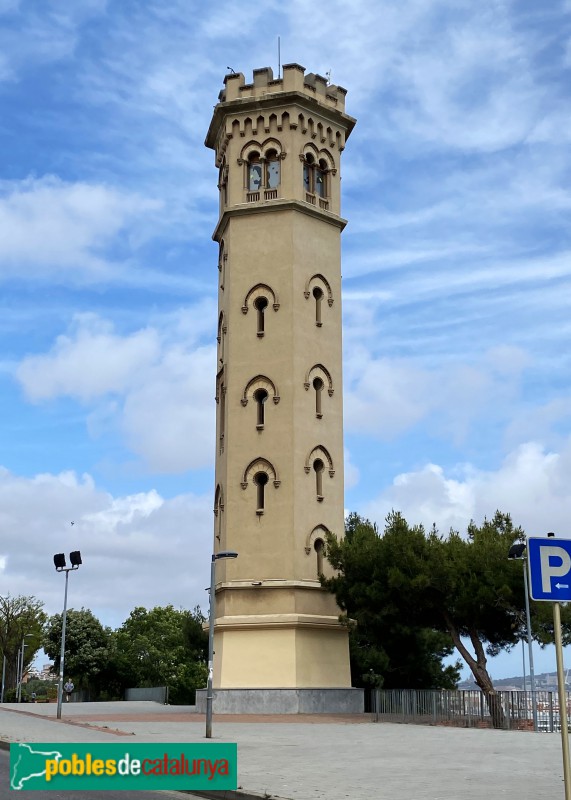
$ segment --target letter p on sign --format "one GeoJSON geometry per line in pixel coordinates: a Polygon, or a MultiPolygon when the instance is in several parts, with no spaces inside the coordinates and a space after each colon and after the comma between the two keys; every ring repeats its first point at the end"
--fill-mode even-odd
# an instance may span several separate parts
{"type": "Polygon", "coordinates": [[[558,578],[568,574],[571,569],[571,558],[568,553],[564,548],[556,546],[542,546],[540,550],[541,568],[542,586],[543,592],[548,593],[552,592],[551,578],[558,578]]]}

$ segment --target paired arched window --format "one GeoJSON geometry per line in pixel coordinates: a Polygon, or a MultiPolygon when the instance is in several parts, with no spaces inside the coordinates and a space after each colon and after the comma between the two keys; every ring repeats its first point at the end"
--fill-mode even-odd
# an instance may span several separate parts
{"type": "Polygon", "coordinates": [[[312,153],[306,153],[303,164],[303,183],[306,195],[314,195],[320,198],[324,199],[329,196],[328,175],[329,171],[327,162],[323,159],[316,159],[312,153]]]}
{"type": "Polygon", "coordinates": [[[276,199],[278,195],[277,191],[281,180],[281,168],[280,163],[283,156],[281,152],[281,146],[277,140],[267,140],[263,145],[253,142],[244,148],[238,163],[245,163],[246,169],[246,178],[247,200],[252,201],[276,199]]]}

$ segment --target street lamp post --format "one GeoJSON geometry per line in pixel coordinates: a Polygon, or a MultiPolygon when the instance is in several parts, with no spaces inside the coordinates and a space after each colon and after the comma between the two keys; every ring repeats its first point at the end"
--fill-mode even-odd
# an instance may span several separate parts
{"type": "Polygon", "coordinates": [[[215,568],[217,560],[230,558],[234,559],[238,557],[238,553],[234,551],[221,551],[212,555],[211,562],[211,572],[209,594],[209,626],[208,649],[208,670],[206,704],[206,729],[205,738],[212,738],[213,675],[214,637],[215,595],[215,568]]]}
{"type": "Polygon", "coordinates": [[[23,638],[21,647],[18,651],[19,655],[17,667],[17,679],[16,702],[20,703],[21,701],[23,677],[24,673],[24,665],[25,647],[28,646],[25,642],[25,638],[33,637],[33,634],[25,634],[23,638]]]}
{"type": "Polygon", "coordinates": [[[532,697],[532,713],[534,730],[536,733],[538,729],[537,704],[535,689],[535,681],[533,655],[531,624],[530,614],[529,593],[527,570],[526,543],[515,543],[511,547],[508,553],[508,558],[514,560],[523,560],[524,595],[525,599],[526,619],[529,659],[530,686],[532,697]]]}
{"type": "Polygon", "coordinates": [[[54,555],[53,560],[57,572],[65,572],[66,576],[65,580],[64,603],[62,619],[62,631],[60,657],[60,669],[58,689],[57,712],[57,718],[61,720],[63,690],[65,643],[67,604],[68,580],[70,570],[71,571],[77,570],[82,563],[80,551],[74,551],[69,554],[71,567],[67,567],[64,553],[54,555]]]}

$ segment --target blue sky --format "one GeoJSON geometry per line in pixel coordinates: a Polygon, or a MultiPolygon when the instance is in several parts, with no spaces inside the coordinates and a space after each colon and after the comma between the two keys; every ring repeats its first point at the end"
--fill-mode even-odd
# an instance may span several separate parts
{"type": "MultiPolygon", "coordinates": [[[[376,2],[200,3],[190,0],[81,0],[0,0],[0,592],[37,594],[51,613],[60,609],[63,581],[50,566],[53,552],[81,548],[85,564],[70,584],[70,604],[89,607],[107,624],[119,625],[135,605],[205,605],[212,518],[217,255],[211,236],[218,215],[217,172],[203,140],[228,66],[244,73],[276,63],[278,34],[283,63],[297,62],[347,88],[347,111],[359,120],[343,155],[343,215],[350,221],[343,235],[346,506],[381,522],[392,507],[401,510],[410,521],[462,529],[499,508],[536,536],[548,530],[571,536],[570,272],[571,5],[570,1],[474,3],[470,0],[409,0],[376,2]]],[[[497,659],[491,671],[497,677],[521,672],[520,651],[497,659]]],[[[537,671],[555,668],[552,653],[537,652],[537,671]]]]}

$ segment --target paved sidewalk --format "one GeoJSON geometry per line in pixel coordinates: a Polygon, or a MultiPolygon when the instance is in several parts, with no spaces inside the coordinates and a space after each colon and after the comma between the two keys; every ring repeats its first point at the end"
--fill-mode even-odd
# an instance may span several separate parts
{"type": "MultiPolygon", "coordinates": [[[[373,723],[365,716],[349,718],[297,717],[262,718],[213,717],[214,741],[238,742],[239,786],[246,792],[292,800],[474,800],[563,800],[561,741],[557,734],[549,734],[373,723]]],[[[187,707],[171,707],[145,702],[64,704],[62,721],[55,720],[56,705],[0,706],[0,741],[90,742],[113,741],[157,742],[204,741],[204,718],[187,707]]]]}

